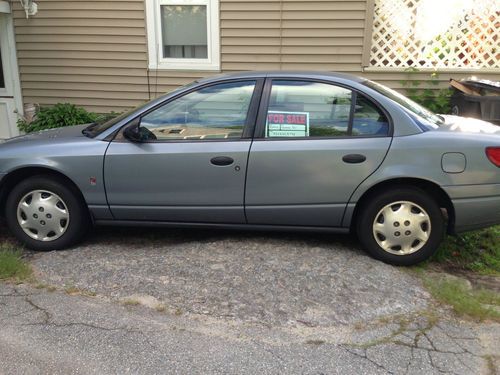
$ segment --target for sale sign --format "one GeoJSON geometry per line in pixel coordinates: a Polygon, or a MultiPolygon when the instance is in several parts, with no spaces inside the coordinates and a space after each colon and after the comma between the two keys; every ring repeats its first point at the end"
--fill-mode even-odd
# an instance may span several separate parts
{"type": "Polygon", "coordinates": [[[309,113],[305,112],[294,112],[270,111],[268,113],[266,125],[266,137],[304,137],[309,136],[309,113]]]}

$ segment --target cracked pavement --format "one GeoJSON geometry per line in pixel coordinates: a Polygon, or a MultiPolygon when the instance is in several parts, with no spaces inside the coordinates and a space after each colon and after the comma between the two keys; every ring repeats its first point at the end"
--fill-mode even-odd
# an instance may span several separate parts
{"type": "Polygon", "coordinates": [[[372,260],[360,251],[356,242],[346,236],[203,231],[143,230],[100,229],[78,248],[66,251],[33,254],[30,258],[38,280],[57,289],[27,285],[0,284],[0,372],[7,374],[101,374],[128,373],[273,374],[290,373],[313,374],[496,374],[499,360],[500,325],[492,323],[477,324],[455,319],[447,309],[437,306],[412,273],[372,260]]]}

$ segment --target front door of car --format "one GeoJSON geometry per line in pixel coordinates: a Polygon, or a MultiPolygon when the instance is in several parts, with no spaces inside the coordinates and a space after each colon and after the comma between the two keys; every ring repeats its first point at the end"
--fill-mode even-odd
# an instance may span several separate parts
{"type": "Polygon", "coordinates": [[[144,114],[137,121],[142,141],[134,142],[119,136],[111,143],[106,154],[104,170],[108,203],[115,219],[122,220],[185,222],[245,223],[243,200],[248,155],[251,143],[251,134],[257,111],[262,85],[262,81],[246,80],[220,83],[195,89],[144,114]]]}
{"type": "Polygon", "coordinates": [[[389,118],[382,109],[369,98],[350,89],[329,83],[304,80],[275,79],[266,82],[254,141],[250,151],[246,192],[246,213],[249,224],[313,226],[335,227],[340,226],[347,203],[357,186],[378,168],[388,151],[391,141],[391,128],[389,118]]]}

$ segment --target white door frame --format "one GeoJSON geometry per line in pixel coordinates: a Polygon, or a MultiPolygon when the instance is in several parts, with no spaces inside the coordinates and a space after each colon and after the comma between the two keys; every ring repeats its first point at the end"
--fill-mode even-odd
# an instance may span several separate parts
{"type": "MultiPolygon", "coordinates": [[[[11,13],[0,12],[0,42],[5,84],[5,89],[0,87],[0,106],[4,107],[2,112],[7,115],[7,119],[0,118],[0,138],[6,138],[15,136],[19,134],[16,122],[18,118],[18,114],[23,114],[23,107],[16,50],[13,21],[11,13]]],[[[4,11],[9,10],[4,7],[0,10],[4,11]]],[[[3,6],[5,2],[0,1],[3,6]]]]}

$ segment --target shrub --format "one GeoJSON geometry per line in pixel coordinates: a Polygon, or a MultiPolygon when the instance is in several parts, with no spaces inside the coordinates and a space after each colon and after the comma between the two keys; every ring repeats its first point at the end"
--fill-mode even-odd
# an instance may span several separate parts
{"type": "Polygon", "coordinates": [[[415,68],[407,68],[406,71],[408,78],[400,82],[405,89],[406,94],[409,98],[433,112],[440,114],[447,114],[451,113],[451,105],[450,101],[452,93],[452,90],[448,88],[442,89],[438,89],[439,81],[439,74],[435,72],[431,73],[429,79],[427,81],[433,88],[424,88],[420,87],[424,81],[417,79],[412,79],[410,78],[420,71],[415,68]]]}
{"type": "Polygon", "coordinates": [[[51,107],[42,107],[32,122],[29,124],[21,118],[17,123],[20,130],[26,133],[55,128],[82,124],[94,122],[102,116],[95,113],[89,112],[82,108],[69,103],[59,103],[51,107]]]}

